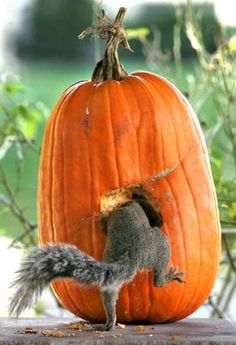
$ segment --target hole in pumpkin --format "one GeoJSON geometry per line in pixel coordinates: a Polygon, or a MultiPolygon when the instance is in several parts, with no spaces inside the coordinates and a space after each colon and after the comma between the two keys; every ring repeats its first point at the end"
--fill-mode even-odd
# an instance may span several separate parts
{"type": "Polygon", "coordinates": [[[163,224],[163,219],[162,215],[159,210],[160,208],[159,206],[151,195],[150,195],[144,190],[134,190],[132,194],[132,199],[139,203],[140,205],[143,209],[146,215],[149,220],[150,225],[153,227],[158,226],[156,227],[161,227],[163,224]]]}
{"type": "Polygon", "coordinates": [[[154,227],[154,226],[161,227],[163,224],[163,219],[162,215],[160,211],[160,205],[152,195],[142,186],[136,185],[137,186],[132,186],[120,189],[114,190],[106,194],[101,196],[100,200],[101,210],[100,224],[104,230],[106,226],[106,221],[110,214],[116,209],[134,200],[140,204],[146,214],[151,226],[154,227]]]}

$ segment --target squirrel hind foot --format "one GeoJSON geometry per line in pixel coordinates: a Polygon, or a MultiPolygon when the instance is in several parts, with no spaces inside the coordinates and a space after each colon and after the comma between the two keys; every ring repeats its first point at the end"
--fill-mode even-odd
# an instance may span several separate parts
{"type": "Polygon", "coordinates": [[[115,329],[115,325],[110,323],[105,323],[107,324],[97,324],[92,326],[92,331],[103,332],[110,331],[115,329]]]}

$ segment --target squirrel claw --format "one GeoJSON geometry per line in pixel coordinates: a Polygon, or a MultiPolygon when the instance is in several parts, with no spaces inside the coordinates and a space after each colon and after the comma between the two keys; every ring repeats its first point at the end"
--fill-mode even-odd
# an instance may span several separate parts
{"type": "Polygon", "coordinates": [[[178,272],[178,268],[176,267],[171,267],[169,271],[166,276],[166,281],[169,282],[174,281],[174,280],[179,282],[180,283],[186,283],[186,281],[181,278],[187,273],[183,272],[178,272]]]}
{"type": "Polygon", "coordinates": [[[97,324],[93,326],[92,327],[92,331],[97,332],[105,332],[106,330],[106,325],[104,324],[97,324]]]}
{"type": "Polygon", "coordinates": [[[104,332],[112,330],[115,328],[113,325],[105,324],[97,324],[93,326],[92,325],[92,330],[96,332],[104,332]]]}

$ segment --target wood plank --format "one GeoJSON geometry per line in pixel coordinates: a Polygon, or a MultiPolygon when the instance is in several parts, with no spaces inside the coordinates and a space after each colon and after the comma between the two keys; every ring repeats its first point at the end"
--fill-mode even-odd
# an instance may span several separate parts
{"type": "Polygon", "coordinates": [[[236,324],[230,322],[226,320],[218,319],[213,320],[209,319],[200,319],[188,318],[174,323],[168,324],[142,325],[126,325],[124,328],[118,327],[114,331],[108,332],[96,332],[91,329],[91,325],[86,325],[79,323],[79,319],[74,318],[70,319],[52,318],[26,319],[21,318],[17,320],[14,319],[0,318],[0,345],[72,345],[76,344],[87,345],[144,345],[153,345],[186,344],[184,345],[199,344],[209,345],[216,344],[229,344],[231,345],[236,344],[236,324]],[[27,332],[26,327],[32,327],[27,331],[33,331],[37,334],[20,334],[20,332],[27,332]],[[72,323],[76,323],[82,329],[73,329],[72,323]]]}

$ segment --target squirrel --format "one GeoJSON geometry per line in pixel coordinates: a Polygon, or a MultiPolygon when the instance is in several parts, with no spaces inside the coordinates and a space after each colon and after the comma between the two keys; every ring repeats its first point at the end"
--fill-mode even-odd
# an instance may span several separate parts
{"type": "Polygon", "coordinates": [[[126,282],[131,281],[137,272],[145,269],[153,271],[153,282],[155,287],[160,287],[173,281],[184,283],[186,282],[181,278],[186,274],[178,271],[176,267],[171,267],[167,273],[167,268],[170,258],[170,248],[168,240],[164,233],[159,227],[151,225],[142,205],[135,200],[116,209],[109,217],[106,224],[107,238],[104,254],[104,261],[100,262],[82,252],[75,246],[61,243],[57,244],[52,243],[39,248],[34,248],[22,262],[20,268],[16,273],[17,275],[12,285],[16,290],[11,298],[9,310],[10,314],[18,317],[23,310],[31,306],[32,302],[38,298],[42,291],[52,280],[62,278],[69,278],[81,284],[93,285],[99,287],[104,308],[106,315],[106,324],[101,326],[99,330],[113,330],[116,324],[116,303],[121,286],[126,282]]]}

